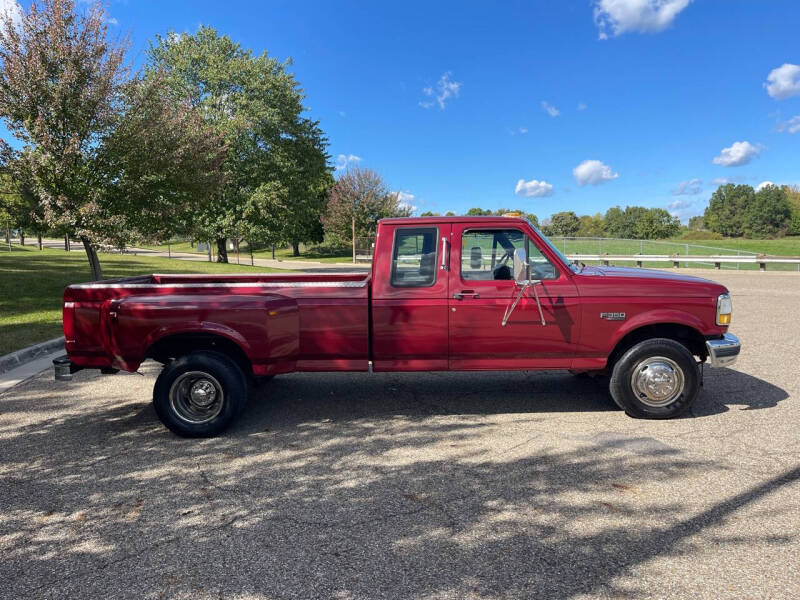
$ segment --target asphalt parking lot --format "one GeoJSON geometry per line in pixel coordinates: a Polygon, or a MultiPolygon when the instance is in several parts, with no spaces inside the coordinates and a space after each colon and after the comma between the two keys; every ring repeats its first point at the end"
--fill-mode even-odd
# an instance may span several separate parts
{"type": "Polygon", "coordinates": [[[705,272],[730,287],[734,300],[733,332],[743,338],[743,353],[733,369],[706,370],[705,386],[691,413],[673,422],[636,421],[614,408],[603,384],[560,373],[298,374],[280,377],[257,390],[239,424],[220,439],[179,440],[159,424],[149,401],[157,367],[149,363],[141,374],[106,376],[81,371],[72,383],[55,383],[49,371],[0,395],[0,596],[7,598],[645,598],[797,598],[800,592],[800,273],[705,272]]]}

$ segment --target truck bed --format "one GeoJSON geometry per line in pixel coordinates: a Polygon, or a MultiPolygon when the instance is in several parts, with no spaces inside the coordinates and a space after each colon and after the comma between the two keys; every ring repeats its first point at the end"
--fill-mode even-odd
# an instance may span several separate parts
{"type": "Polygon", "coordinates": [[[363,273],[327,274],[248,274],[217,275],[197,274],[155,274],[68,286],[64,293],[64,323],[67,352],[77,366],[135,371],[146,357],[168,358],[170,339],[192,339],[200,346],[214,339],[219,344],[234,344],[249,360],[255,375],[266,375],[297,370],[367,370],[369,357],[368,334],[370,275],[363,273]]]}

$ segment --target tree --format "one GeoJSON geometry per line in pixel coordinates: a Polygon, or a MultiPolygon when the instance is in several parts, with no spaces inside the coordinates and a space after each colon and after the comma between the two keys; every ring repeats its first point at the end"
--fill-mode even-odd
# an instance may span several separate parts
{"type": "Polygon", "coordinates": [[[762,238],[766,237],[783,236],[789,230],[791,223],[791,207],[786,193],[782,188],[772,185],[767,185],[754,194],[751,200],[744,208],[743,221],[744,234],[748,237],[762,238]]]}
{"type": "Polygon", "coordinates": [[[583,215],[579,217],[580,225],[576,235],[580,237],[604,237],[604,220],[602,214],[597,213],[593,216],[587,215],[583,215]]]}
{"type": "Polygon", "coordinates": [[[578,230],[580,226],[580,221],[577,215],[572,211],[565,211],[563,212],[556,213],[551,216],[549,229],[551,233],[548,235],[565,236],[573,236],[578,230]]]}
{"type": "Polygon", "coordinates": [[[660,239],[672,237],[676,235],[680,232],[680,222],[678,218],[671,215],[665,210],[661,208],[649,208],[644,210],[635,223],[635,237],[639,239],[660,239]]]}
{"type": "Polygon", "coordinates": [[[706,230],[704,219],[705,218],[701,215],[690,217],[688,224],[688,231],[702,231],[706,230]]]}
{"type": "Polygon", "coordinates": [[[116,105],[127,70],[123,63],[126,45],[109,43],[106,38],[105,14],[99,5],[91,5],[84,14],[76,14],[73,0],[34,0],[17,25],[9,14],[3,15],[0,30],[0,115],[5,119],[9,129],[28,149],[26,157],[48,218],[53,224],[70,221],[78,231],[86,249],[95,279],[99,276],[99,263],[91,239],[94,217],[90,198],[93,194],[92,179],[96,146],[112,126],[116,105]]]}
{"type": "Polygon", "coordinates": [[[422,217],[436,216],[440,216],[440,213],[436,212],[428,211],[427,211],[420,213],[421,218],[422,217]]]}
{"type": "Polygon", "coordinates": [[[171,222],[187,199],[181,184],[211,184],[213,178],[197,177],[213,170],[222,147],[198,129],[182,103],[167,104],[161,89],[154,83],[147,85],[130,77],[124,60],[127,44],[108,41],[105,12],[99,4],[91,4],[84,12],[78,13],[73,0],[34,0],[17,24],[7,14],[0,25],[0,114],[24,148],[20,151],[3,150],[18,172],[23,172],[49,226],[76,232],[84,245],[95,281],[103,277],[96,246],[105,241],[120,243],[147,233],[145,227],[171,222]]]}
{"type": "Polygon", "coordinates": [[[800,235],[800,189],[797,185],[787,186],[782,186],[782,188],[786,194],[790,206],[791,216],[791,220],[789,228],[787,232],[788,235],[800,235]]]}
{"type": "Polygon", "coordinates": [[[391,192],[388,186],[380,175],[373,170],[354,167],[339,177],[330,192],[327,209],[323,219],[324,231],[338,242],[352,241],[353,263],[356,259],[356,238],[371,236],[376,233],[378,221],[383,218],[411,216],[412,209],[399,201],[399,194],[391,192]]]}
{"type": "Polygon", "coordinates": [[[744,235],[744,218],[745,208],[753,202],[755,193],[752,187],[748,185],[727,184],[719,187],[712,195],[709,204],[704,213],[704,223],[709,230],[727,236],[735,237],[744,235]]]}
{"type": "Polygon", "coordinates": [[[280,62],[264,53],[256,55],[212,28],[203,26],[193,34],[158,36],[148,51],[147,75],[164,76],[175,100],[186,99],[201,112],[205,120],[225,140],[228,150],[222,169],[226,182],[219,192],[207,194],[209,200],[195,220],[195,236],[217,240],[219,262],[227,262],[226,238],[244,233],[259,240],[280,239],[291,242],[297,255],[299,242],[320,239],[322,233],[319,220],[332,179],[325,150],[327,142],[316,121],[302,117],[304,93],[288,69],[290,61],[280,62]],[[268,198],[272,212],[268,213],[257,206],[268,198]],[[256,221],[247,222],[254,215],[261,215],[256,221]]]}
{"type": "Polygon", "coordinates": [[[492,211],[487,209],[483,209],[478,207],[474,207],[469,209],[466,214],[468,216],[488,216],[492,215],[492,211]]]}

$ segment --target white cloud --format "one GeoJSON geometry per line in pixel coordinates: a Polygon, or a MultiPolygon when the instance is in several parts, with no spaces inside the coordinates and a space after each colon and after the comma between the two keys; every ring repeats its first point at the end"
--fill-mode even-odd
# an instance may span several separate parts
{"type": "Polygon", "coordinates": [[[398,201],[401,207],[406,207],[411,209],[411,211],[417,211],[417,206],[413,204],[414,198],[415,200],[415,195],[401,190],[396,191],[398,201]]]}
{"type": "Polygon", "coordinates": [[[800,94],[800,66],[794,64],[786,63],[781,66],[772,70],[767,77],[767,81],[763,84],[770,96],[778,100],[782,100],[800,94]]]}
{"type": "Polygon", "coordinates": [[[775,186],[775,184],[771,181],[766,180],[760,183],[756,186],[755,191],[757,192],[768,186],[775,186]]]}
{"type": "Polygon", "coordinates": [[[672,216],[677,217],[682,221],[686,221],[690,217],[703,214],[705,206],[705,202],[699,203],[684,199],[677,199],[667,204],[666,209],[672,216]]]}
{"type": "Polygon", "coordinates": [[[339,111],[338,113],[340,117],[345,118],[346,118],[346,112],[344,111],[339,111]]]}
{"type": "Polygon", "coordinates": [[[676,196],[683,195],[696,195],[702,192],[702,181],[698,178],[693,178],[689,180],[680,182],[672,194],[676,196]]]}
{"type": "Polygon", "coordinates": [[[721,178],[716,178],[712,180],[711,179],[711,184],[716,185],[725,185],[732,182],[731,181],[730,179],[725,177],[719,177],[721,178]]]}
{"type": "Polygon", "coordinates": [[[113,17],[110,17],[106,19],[106,23],[110,24],[115,26],[118,25],[118,21],[117,19],[113,17]]]}
{"type": "Polygon", "coordinates": [[[618,173],[614,173],[610,167],[598,160],[585,160],[573,169],[573,174],[579,186],[582,187],[588,184],[597,185],[615,179],[619,177],[618,173]]]}
{"type": "Polygon", "coordinates": [[[549,114],[549,116],[554,118],[560,115],[560,111],[554,106],[550,104],[547,101],[543,100],[541,102],[542,109],[549,114]]]}
{"type": "Polygon", "coordinates": [[[579,102],[579,103],[577,106],[577,110],[579,111],[583,111],[587,109],[587,104],[583,102],[579,102]]]}
{"type": "Polygon", "coordinates": [[[18,24],[20,23],[22,15],[22,11],[19,3],[15,0],[0,0],[0,16],[5,17],[10,17],[13,23],[18,24]]]}
{"type": "Polygon", "coordinates": [[[725,167],[739,166],[747,164],[754,158],[759,157],[761,150],[760,146],[754,145],[747,141],[735,142],[730,146],[722,149],[719,156],[715,157],[712,162],[725,167]]]}
{"type": "Polygon", "coordinates": [[[787,121],[778,124],[778,132],[787,132],[793,134],[800,132],[800,115],[793,117],[787,121]]]}
{"type": "Polygon", "coordinates": [[[520,127],[518,130],[521,135],[524,135],[528,133],[528,129],[525,127],[520,127]]]}
{"type": "Polygon", "coordinates": [[[515,188],[515,194],[526,197],[545,197],[553,195],[553,186],[545,181],[531,180],[526,182],[524,179],[519,179],[515,188]]]}
{"type": "Polygon", "coordinates": [[[610,31],[611,35],[617,36],[627,32],[654,33],[662,31],[671,25],[679,13],[689,5],[692,0],[595,0],[594,19],[599,31],[599,39],[607,39],[610,31]]]}
{"type": "Polygon", "coordinates": [[[343,154],[339,154],[336,159],[336,163],[335,168],[337,171],[342,170],[346,170],[350,165],[355,164],[361,161],[361,157],[351,154],[347,155],[343,154]]]}
{"type": "Polygon", "coordinates": [[[437,103],[442,110],[446,107],[446,103],[449,99],[458,97],[463,83],[451,80],[452,73],[448,71],[442,74],[435,87],[429,86],[423,88],[423,94],[429,99],[418,102],[420,106],[427,109],[432,107],[437,103]]]}

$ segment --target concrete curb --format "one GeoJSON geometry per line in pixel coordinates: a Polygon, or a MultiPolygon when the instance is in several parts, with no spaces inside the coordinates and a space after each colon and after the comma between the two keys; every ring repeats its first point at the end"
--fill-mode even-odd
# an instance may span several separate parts
{"type": "Polygon", "coordinates": [[[9,354],[0,357],[0,375],[47,355],[56,355],[64,351],[64,336],[54,339],[30,346],[9,354]]]}

